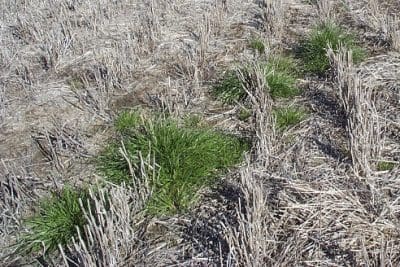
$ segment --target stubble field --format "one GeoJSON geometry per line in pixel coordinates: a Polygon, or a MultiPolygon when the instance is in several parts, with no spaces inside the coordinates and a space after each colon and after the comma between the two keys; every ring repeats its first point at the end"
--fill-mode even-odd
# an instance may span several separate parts
{"type": "Polygon", "coordinates": [[[0,266],[399,266],[400,260],[400,8],[396,0],[316,0],[211,1],[111,0],[0,0],[0,266]]]}

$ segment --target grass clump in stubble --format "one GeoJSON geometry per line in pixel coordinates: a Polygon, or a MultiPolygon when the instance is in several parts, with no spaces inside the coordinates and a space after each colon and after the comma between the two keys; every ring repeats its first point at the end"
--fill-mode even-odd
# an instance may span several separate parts
{"type": "MultiPolygon", "coordinates": [[[[299,94],[300,92],[296,86],[297,72],[297,65],[294,59],[290,57],[280,56],[273,56],[265,63],[260,63],[264,69],[265,77],[269,90],[270,95],[274,98],[290,98],[299,94]]],[[[228,71],[225,75],[213,88],[213,94],[225,103],[230,104],[244,100],[247,95],[243,87],[243,83],[235,71],[228,71]]],[[[241,71],[244,77],[248,79],[251,79],[247,70],[244,67],[241,71]]]]}
{"type": "Polygon", "coordinates": [[[28,232],[22,234],[17,243],[17,252],[26,253],[44,252],[46,254],[56,251],[59,244],[63,246],[69,243],[73,237],[77,237],[77,229],[82,231],[84,226],[87,222],[82,208],[78,200],[81,199],[83,204],[87,203],[89,196],[87,192],[69,187],[65,187],[61,192],[55,193],[50,197],[45,199],[40,203],[38,212],[33,216],[25,220],[24,224],[28,227],[28,232]]]}
{"type": "MultiPolygon", "coordinates": [[[[212,92],[215,97],[220,100],[226,104],[233,104],[237,102],[241,101],[245,99],[247,95],[245,90],[244,90],[242,82],[235,71],[231,70],[224,74],[223,78],[212,88],[212,92]]],[[[245,73],[247,71],[242,71],[245,73]]]]}
{"type": "Polygon", "coordinates": [[[301,122],[306,116],[306,112],[302,109],[291,106],[290,107],[278,108],[274,110],[274,114],[276,121],[276,125],[279,130],[284,130],[297,124],[301,122]]]}
{"type": "Polygon", "coordinates": [[[130,184],[131,179],[128,161],[119,153],[122,141],[132,165],[139,176],[140,155],[145,156],[149,155],[154,158],[157,169],[157,177],[150,182],[154,192],[147,204],[147,209],[150,213],[160,215],[177,213],[187,210],[195,200],[199,190],[213,181],[219,171],[237,163],[241,160],[243,152],[247,149],[247,145],[236,137],[224,134],[207,128],[181,124],[177,121],[170,118],[143,118],[139,119],[137,112],[122,114],[117,121],[118,129],[121,134],[121,140],[117,143],[110,145],[99,158],[99,169],[109,181],[119,184],[123,182],[130,184]]]}
{"type": "Polygon", "coordinates": [[[331,66],[329,58],[327,54],[327,50],[330,46],[334,52],[337,52],[341,45],[352,51],[354,64],[362,61],[365,56],[364,50],[359,46],[356,43],[353,36],[334,23],[332,22],[326,22],[318,25],[314,28],[306,39],[302,43],[299,53],[300,58],[303,60],[305,72],[313,73],[321,75],[325,73],[331,66]]]}
{"type": "Polygon", "coordinates": [[[300,93],[299,89],[296,87],[297,71],[297,65],[293,58],[290,57],[276,56],[270,58],[265,66],[266,80],[270,91],[270,95],[274,98],[292,98],[300,93]]]}
{"type": "Polygon", "coordinates": [[[395,168],[396,164],[393,162],[383,161],[379,161],[377,165],[377,170],[380,171],[390,171],[395,168]]]}
{"type": "Polygon", "coordinates": [[[249,41],[249,47],[253,50],[259,53],[260,55],[264,53],[265,51],[265,45],[263,41],[261,39],[257,38],[254,38],[249,41]]]}
{"type": "Polygon", "coordinates": [[[247,120],[252,116],[252,112],[251,109],[245,108],[247,107],[242,107],[237,114],[238,119],[242,121],[246,121],[247,120]]]}

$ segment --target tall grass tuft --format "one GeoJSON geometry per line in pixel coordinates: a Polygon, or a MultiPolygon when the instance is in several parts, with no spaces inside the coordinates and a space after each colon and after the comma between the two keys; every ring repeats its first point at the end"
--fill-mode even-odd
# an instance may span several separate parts
{"type": "Polygon", "coordinates": [[[181,125],[178,121],[168,118],[153,118],[137,120],[132,118],[137,118],[138,114],[134,112],[122,114],[117,123],[125,126],[119,129],[122,136],[119,141],[109,146],[99,158],[99,170],[105,175],[106,179],[116,184],[125,183],[130,184],[132,171],[136,175],[140,175],[140,157],[150,155],[154,160],[157,167],[157,177],[150,182],[154,192],[147,204],[147,211],[156,214],[169,214],[187,210],[196,199],[198,190],[211,183],[220,171],[239,162],[242,157],[243,152],[247,149],[247,145],[236,137],[232,136],[203,127],[199,127],[191,125],[181,125]],[[125,153],[121,153],[122,145],[125,153]],[[130,125],[132,121],[136,122],[130,125]]]}
{"type": "Polygon", "coordinates": [[[332,22],[325,22],[316,26],[302,43],[300,51],[300,56],[304,63],[304,71],[321,75],[325,73],[331,66],[329,58],[327,54],[327,50],[330,46],[333,51],[337,52],[341,45],[352,51],[353,55],[353,62],[358,63],[365,57],[365,52],[361,47],[357,45],[353,36],[334,23],[332,22]]]}
{"type": "MultiPolygon", "coordinates": [[[[260,66],[264,73],[266,82],[268,86],[270,95],[274,98],[292,98],[300,93],[299,89],[296,87],[296,83],[298,72],[298,67],[296,62],[293,58],[284,56],[271,56],[267,62],[260,63],[260,66]]],[[[244,88],[249,86],[243,83],[243,79],[239,79],[238,75],[233,71],[228,71],[218,84],[213,87],[213,94],[225,103],[230,104],[244,100],[248,96],[244,88]]],[[[240,71],[246,80],[251,80],[248,69],[243,67],[240,71]]]]}
{"type": "Polygon", "coordinates": [[[278,108],[273,111],[276,121],[276,125],[278,129],[283,130],[295,125],[302,121],[306,116],[306,112],[303,110],[299,108],[293,107],[286,107],[282,108],[278,108]]]}
{"type": "MultiPolygon", "coordinates": [[[[220,100],[226,104],[233,104],[240,101],[245,99],[247,95],[244,89],[243,90],[243,85],[236,72],[231,70],[226,72],[220,81],[218,81],[216,85],[212,88],[212,93],[216,98],[220,100]]],[[[247,72],[244,69],[243,72],[247,72]]]]}
{"type": "Polygon", "coordinates": [[[65,187],[60,193],[54,193],[51,197],[43,199],[39,206],[38,212],[31,217],[25,220],[25,224],[28,228],[28,232],[22,234],[17,243],[17,250],[24,253],[39,252],[43,251],[45,254],[53,252],[57,250],[59,245],[67,245],[77,234],[78,229],[82,230],[86,222],[83,210],[79,202],[80,198],[83,203],[87,203],[88,195],[86,191],[76,189],[69,187],[65,187]]]}
{"type": "Polygon", "coordinates": [[[298,75],[297,65],[294,59],[290,57],[278,56],[274,56],[269,59],[265,66],[266,79],[270,92],[269,90],[270,95],[274,98],[290,98],[295,96],[299,94],[300,92],[296,85],[297,73],[298,75]]]}

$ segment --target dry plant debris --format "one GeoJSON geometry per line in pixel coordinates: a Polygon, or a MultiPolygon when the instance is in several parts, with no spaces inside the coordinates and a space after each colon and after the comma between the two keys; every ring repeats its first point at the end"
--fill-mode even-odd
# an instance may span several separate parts
{"type": "MultiPolygon", "coordinates": [[[[154,0],[30,0],[1,1],[0,13],[0,261],[3,266],[228,266],[400,266],[400,179],[400,41],[399,6],[397,0],[347,0],[343,1],[267,0],[168,1],[154,0]],[[146,138],[131,156],[126,136],[133,133],[122,129],[117,114],[128,114],[137,109],[178,123],[168,127],[188,142],[185,129],[202,132],[205,126],[252,142],[242,164],[227,170],[209,186],[199,186],[187,198],[198,198],[181,212],[148,212],[149,205],[160,190],[154,183],[165,168],[146,145],[146,138]],[[112,143],[118,143],[119,160],[124,160],[127,173],[122,183],[114,184],[97,167],[98,157],[112,143]],[[229,73],[229,82],[222,83],[228,91],[229,105],[211,95],[223,73],[229,73]],[[271,60],[281,57],[297,58],[294,68],[284,68],[285,75],[277,75],[282,69],[266,66],[271,60]],[[276,93],[274,86],[283,82],[297,92],[281,95],[276,93]],[[307,56],[299,57],[302,40],[308,40],[307,56]],[[53,230],[69,221],[68,232],[53,230]],[[357,44],[363,48],[365,57],[359,57],[357,44]],[[33,228],[23,222],[30,219],[37,223],[33,228]],[[54,240],[47,242],[49,228],[54,240]],[[68,220],[76,213],[79,221],[68,220]]],[[[150,120],[141,124],[132,119],[137,136],[154,130],[158,125],[150,120]]],[[[200,155],[190,161],[200,165],[186,170],[185,176],[205,162],[205,158],[200,155]]],[[[213,163],[225,157],[216,150],[211,150],[213,163]]],[[[214,164],[209,173],[202,173],[195,181],[216,173],[214,164]]],[[[184,143],[189,147],[204,148],[204,143],[184,143]]],[[[235,149],[224,154],[238,159],[235,149]]],[[[171,170],[178,174],[182,165],[175,164],[171,170]]],[[[155,139],[156,143],[165,136],[171,137],[168,132],[155,139]]]]}

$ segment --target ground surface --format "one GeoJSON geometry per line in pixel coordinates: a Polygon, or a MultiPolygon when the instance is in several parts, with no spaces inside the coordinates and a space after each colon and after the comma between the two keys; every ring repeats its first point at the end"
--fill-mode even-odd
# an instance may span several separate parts
{"type": "Polygon", "coordinates": [[[400,168],[400,53],[388,45],[379,28],[378,15],[386,10],[399,15],[399,7],[395,1],[379,1],[377,14],[373,1],[349,0],[336,4],[332,11],[336,20],[355,33],[356,37],[368,51],[368,58],[357,68],[363,82],[377,92],[374,98],[382,134],[378,161],[385,160],[396,163],[391,170],[373,171],[367,178],[353,173],[344,119],[335,96],[336,87],[333,77],[304,76],[298,82],[304,93],[292,101],[307,108],[309,117],[284,133],[277,133],[269,147],[269,159],[260,163],[258,159],[264,153],[257,116],[244,122],[237,118],[238,106],[223,105],[209,94],[210,88],[226,69],[255,61],[256,56],[248,45],[251,38],[257,37],[271,43],[272,52],[294,52],[299,42],[321,18],[318,8],[309,1],[292,0],[283,2],[282,27],[271,32],[263,15],[266,10],[255,1],[167,1],[51,0],[12,1],[2,0],[0,14],[0,245],[5,266],[38,265],[37,261],[15,255],[7,256],[12,250],[8,248],[23,229],[21,219],[31,214],[39,199],[66,184],[93,184],[101,178],[90,161],[112,135],[113,118],[122,110],[138,106],[152,110],[169,112],[178,117],[190,113],[199,114],[214,127],[239,134],[254,136],[258,143],[247,163],[225,176],[216,188],[204,190],[201,202],[187,215],[146,219],[141,256],[129,258],[124,264],[167,266],[176,265],[193,265],[206,266],[255,264],[261,266],[398,266],[400,262],[400,168]],[[245,207],[241,216],[236,213],[239,198],[245,207]]]}

